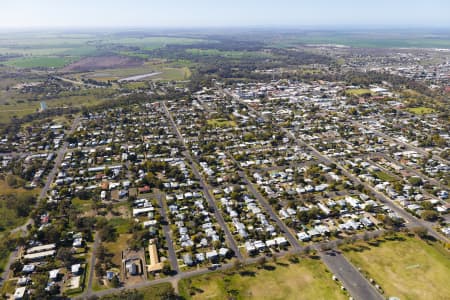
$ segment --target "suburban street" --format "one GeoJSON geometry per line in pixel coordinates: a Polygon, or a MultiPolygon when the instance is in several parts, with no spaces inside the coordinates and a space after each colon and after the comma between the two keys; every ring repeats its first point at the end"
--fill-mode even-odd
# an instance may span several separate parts
{"type": "Polygon", "coordinates": [[[345,287],[355,300],[371,300],[384,299],[384,297],[376,290],[374,286],[370,284],[352,264],[338,251],[331,250],[326,252],[318,252],[322,260],[327,266],[338,280],[342,282],[345,287]]]}
{"type": "MultiPolygon", "coordinates": [[[[314,155],[322,161],[331,164],[335,164],[342,172],[346,176],[355,183],[363,185],[366,189],[370,191],[375,198],[386,205],[406,221],[406,226],[410,228],[419,227],[423,227],[428,230],[428,234],[441,241],[448,243],[450,240],[436,231],[431,223],[418,219],[407,212],[393,201],[380,192],[376,190],[366,182],[362,181],[356,176],[352,174],[337,161],[327,156],[320,153],[316,148],[300,139],[290,130],[280,127],[280,129],[290,137],[295,140],[298,145],[304,146],[311,150],[314,155]]],[[[262,117],[259,112],[240,100],[238,96],[232,94],[227,91],[223,90],[225,94],[232,96],[235,99],[245,105],[253,112],[257,115],[262,117]]],[[[380,136],[390,139],[393,139],[381,133],[380,136]]]]}
{"type": "MultiPolygon", "coordinates": [[[[54,162],[54,166],[47,177],[46,183],[42,189],[36,202],[36,207],[41,200],[45,198],[50,187],[57,173],[63,159],[66,153],[68,146],[68,142],[64,142],[64,143],[57,152],[57,156],[54,162]]],[[[17,250],[11,253],[8,261],[5,266],[5,269],[1,276],[0,281],[5,281],[9,276],[9,270],[12,263],[17,259],[18,252],[17,250]]],[[[12,234],[22,231],[24,236],[28,231],[28,226],[33,224],[33,219],[29,218],[26,223],[11,230],[12,234]]],[[[73,120],[72,125],[67,135],[71,135],[75,130],[79,124],[80,118],[78,117],[73,120]]]]}
{"type": "Polygon", "coordinates": [[[162,199],[163,195],[159,190],[157,193],[158,206],[159,204],[162,219],[164,222],[162,226],[162,227],[168,248],[169,259],[171,265],[171,269],[177,273],[181,272],[180,271],[176,254],[174,249],[172,236],[169,223],[168,222],[169,220],[167,214],[166,207],[162,199]]]}
{"type": "Polygon", "coordinates": [[[211,193],[210,188],[201,175],[197,168],[196,163],[186,146],[184,140],[171,115],[165,103],[163,101],[163,107],[172,127],[176,134],[179,140],[183,145],[186,150],[182,152],[183,154],[190,164],[190,166],[194,174],[199,181],[209,205],[214,210],[214,214],[217,221],[224,232],[226,236],[228,246],[232,249],[238,259],[241,260],[243,259],[242,255],[239,250],[234,239],[225,222],[222,215],[219,210],[211,193]]]}
{"type": "Polygon", "coordinates": [[[250,191],[257,199],[267,212],[270,215],[271,219],[275,221],[277,225],[282,231],[289,241],[292,247],[293,247],[297,250],[302,250],[302,248],[299,244],[297,240],[286,225],[282,222],[274,211],[272,207],[256,188],[248,178],[244,172],[240,171],[239,170],[239,174],[249,188],[250,191]]]}
{"type": "Polygon", "coordinates": [[[89,273],[90,275],[88,279],[88,283],[85,290],[84,294],[87,296],[91,295],[92,291],[92,286],[94,277],[95,277],[94,273],[95,269],[96,252],[98,247],[99,246],[101,241],[100,240],[98,232],[96,232],[94,236],[94,242],[92,246],[91,257],[89,264],[89,273]]]}
{"type": "MultiPolygon", "coordinates": [[[[447,160],[439,156],[435,155],[433,155],[425,150],[419,147],[415,146],[411,144],[398,139],[394,139],[394,138],[378,130],[371,129],[375,134],[392,142],[398,143],[399,144],[405,147],[415,151],[425,156],[431,155],[432,158],[438,161],[443,162],[447,164],[450,164],[450,162],[447,160]]],[[[362,128],[366,127],[365,125],[360,123],[360,122],[352,120],[351,123],[357,126],[362,128]]]]}

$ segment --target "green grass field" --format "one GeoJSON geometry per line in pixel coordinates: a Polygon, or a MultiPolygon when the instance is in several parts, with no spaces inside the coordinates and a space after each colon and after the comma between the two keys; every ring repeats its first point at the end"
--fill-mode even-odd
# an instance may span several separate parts
{"type": "Polygon", "coordinates": [[[122,79],[128,77],[146,74],[155,73],[162,73],[153,76],[147,77],[142,79],[142,81],[157,80],[170,81],[174,80],[177,81],[187,80],[191,77],[191,72],[188,67],[184,66],[175,67],[170,64],[148,62],[143,65],[139,67],[129,68],[107,69],[96,72],[85,73],[81,73],[73,76],[91,78],[100,81],[115,80],[122,79]]]}
{"type": "Polygon", "coordinates": [[[9,60],[4,64],[15,67],[20,68],[61,68],[80,58],[74,57],[40,56],[36,56],[34,57],[26,57],[16,58],[9,60]]]}
{"type": "Polygon", "coordinates": [[[8,280],[3,283],[1,290],[0,290],[2,294],[7,294],[5,293],[13,294],[16,288],[17,280],[18,279],[10,279],[12,280],[8,280]]]}
{"type": "Polygon", "coordinates": [[[405,236],[404,240],[394,240],[381,242],[376,246],[367,247],[367,243],[361,247],[350,246],[358,251],[351,251],[344,253],[356,267],[360,267],[383,288],[387,297],[394,296],[404,299],[431,299],[435,300],[442,299],[449,299],[450,291],[449,279],[450,277],[450,253],[439,245],[429,244],[421,240],[405,236]]]}
{"type": "Polygon", "coordinates": [[[413,108],[407,108],[407,111],[414,114],[421,115],[435,113],[436,111],[434,109],[426,107],[415,107],[413,108]]]}
{"type": "Polygon", "coordinates": [[[368,89],[350,89],[345,91],[346,94],[352,96],[361,96],[367,94],[372,94],[372,92],[368,89]]]}
{"type": "Polygon", "coordinates": [[[389,182],[394,182],[398,180],[393,176],[392,176],[385,172],[381,171],[376,171],[378,172],[374,172],[374,175],[381,180],[389,182]]]}
{"type": "Polygon", "coordinates": [[[15,195],[16,197],[23,196],[35,196],[38,194],[38,190],[28,190],[21,188],[13,188],[7,185],[7,184],[4,180],[0,180],[0,212],[1,216],[0,221],[0,239],[4,232],[7,232],[12,229],[22,224],[26,221],[27,217],[19,217],[13,209],[8,208],[6,202],[3,198],[3,196],[11,195],[15,195]]]}
{"type": "Polygon", "coordinates": [[[364,48],[450,48],[450,41],[446,35],[429,37],[424,34],[416,33],[404,33],[386,32],[382,33],[366,32],[315,32],[311,31],[304,34],[305,35],[294,37],[285,37],[277,38],[271,41],[270,45],[282,48],[293,47],[304,44],[326,44],[343,45],[351,47],[364,48]]]}
{"type": "Polygon", "coordinates": [[[114,257],[112,258],[112,262],[116,265],[120,267],[122,259],[121,255],[122,251],[128,248],[127,241],[131,238],[131,234],[120,234],[115,242],[112,242],[104,243],[104,245],[108,250],[110,252],[114,254],[114,257]]]}
{"type": "MultiPolygon", "coordinates": [[[[74,107],[79,107],[84,106],[88,107],[96,105],[109,100],[114,93],[113,89],[91,89],[79,93],[78,95],[72,95],[69,93],[61,93],[60,98],[48,100],[46,102],[49,108],[74,107]]],[[[4,124],[10,122],[13,117],[20,118],[24,116],[38,111],[40,103],[40,101],[22,101],[28,94],[24,95],[18,95],[23,98],[16,98],[14,103],[7,105],[1,105],[2,109],[0,111],[0,124],[4,124]],[[17,102],[21,100],[21,104],[17,102]]]]}
{"type": "Polygon", "coordinates": [[[239,59],[251,57],[265,57],[269,58],[274,56],[269,53],[267,53],[259,51],[222,51],[215,49],[203,49],[191,48],[193,49],[188,49],[185,51],[191,54],[203,56],[216,56],[230,58],[239,59]]]}
{"type": "Polygon", "coordinates": [[[258,269],[256,266],[248,266],[239,271],[235,271],[232,275],[228,275],[218,272],[180,281],[179,285],[180,289],[180,294],[187,299],[232,299],[281,299],[285,300],[292,299],[346,299],[346,297],[340,290],[338,284],[332,281],[331,275],[320,261],[306,258],[296,263],[290,263],[286,260],[281,260],[276,263],[272,262],[267,262],[267,267],[258,269]],[[195,295],[190,295],[192,291],[195,295]]]}
{"type": "Polygon", "coordinates": [[[130,219],[120,218],[112,218],[107,222],[111,225],[115,228],[116,228],[118,234],[123,234],[128,233],[128,231],[131,227],[132,226],[132,222],[130,219]]]}
{"type": "Polygon", "coordinates": [[[82,200],[76,197],[71,200],[72,205],[83,213],[92,210],[92,206],[94,202],[93,200],[82,200]]]}
{"type": "Polygon", "coordinates": [[[213,119],[207,120],[207,124],[214,127],[236,127],[237,125],[235,121],[219,118],[215,119],[213,119]]]}
{"type": "Polygon", "coordinates": [[[110,38],[103,39],[100,41],[104,44],[117,44],[131,46],[135,46],[139,47],[144,50],[152,50],[163,47],[169,44],[187,45],[206,42],[206,40],[189,38],[171,37],[151,37],[135,38],[127,37],[123,38],[117,37],[110,38]]]}

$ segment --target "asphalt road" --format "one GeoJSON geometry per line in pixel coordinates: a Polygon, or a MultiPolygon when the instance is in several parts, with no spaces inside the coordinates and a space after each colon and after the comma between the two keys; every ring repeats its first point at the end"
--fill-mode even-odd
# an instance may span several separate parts
{"type": "MultiPolygon", "coordinates": [[[[126,289],[138,289],[146,287],[153,286],[163,283],[170,283],[175,286],[179,280],[189,278],[195,276],[206,274],[217,271],[224,271],[235,267],[235,263],[231,262],[226,264],[223,264],[219,267],[215,269],[203,268],[196,270],[186,272],[181,270],[177,275],[169,277],[148,281],[141,282],[135,285],[124,287],[117,288],[113,288],[101,291],[95,292],[91,292],[88,296],[96,296],[101,297],[110,294],[119,292],[126,289]]],[[[277,252],[272,253],[272,255],[277,257],[281,257],[285,256],[289,254],[299,254],[303,252],[296,249],[291,248],[290,250],[277,252]]],[[[261,258],[260,256],[242,259],[241,263],[244,265],[254,264],[258,262],[261,258]]],[[[326,245],[330,248],[336,247],[336,240],[323,243],[314,245],[313,248],[320,252],[320,246],[326,245]]],[[[378,231],[374,232],[370,232],[368,237],[373,237],[382,233],[382,231],[378,231]]],[[[363,239],[366,234],[355,235],[355,239],[363,239]]],[[[84,295],[78,297],[75,299],[85,299],[88,295],[84,294],[84,295]]],[[[369,281],[365,281],[365,284],[370,285],[369,281]]],[[[368,289],[371,287],[365,287],[368,289]]]]}
{"type": "Polygon", "coordinates": [[[87,297],[91,295],[92,291],[92,286],[94,277],[95,277],[94,271],[96,256],[95,258],[97,249],[100,244],[100,240],[98,232],[97,231],[94,237],[94,243],[92,248],[92,252],[91,259],[89,263],[89,273],[90,275],[88,279],[88,283],[85,292],[85,294],[87,297]]]}
{"type": "MultiPolygon", "coordinates": [[[[183,151],[183,154],[188,161],[193,172],[196,177],[199,181],[209,205],[209,206],[213,208],[215,217],[220,227],[221,227],[225,234],[228,246],[232,249],[238,259],[242,261],[243,257],[239,250],[235,241],[224,220],[222,215],[219,210],[215,202],[215,200],[210,191],[210,188],[203,178],[198,170],[194,159],[188,150],[185,151],[183,151]]],[[[181,134],[172,117],[165,103],[163,101],[163,107],[167,117],[169,120],[179,140],[183,145],[185,149],[188,149],[181,134]]]]}
{"type": "Polygon", "coordinates": [[[288,130],[285,129],[286,132],[299,143],[304,145],[310,149],[313,153],[323,161],[330,163],[334,163],[342,172],[343,174],[355,183],[363,185],[366,189],[370,191],[373,196],[380,202],[387,206],[407,222],[406,226],[410,228],[419,227],[424,227],[428,230],[428,234],[435,238],[447,243],[449,242],[449,239],[444,236],[440,234],[433,228],[433,224],[425,221],[418,219],[407,212],[401,207],[397,205],[394,201],[389,198],[382,193],[373,188],[371,185],[366,182],[362,181],[356,176],[351,173],[338,162],[333,159],[321,154],[317,149],[310,145],[296,138],[294,134],[288,130]]]}
{"type": "MultiPolygon", "coordinates": [[[[39,204],[40,200],[44,199],[55,177],[59,167],[64,157],[67,150],[68,144],[66,141],[62,146],[57,152],[57,156],[54,163],[54,166],[47,177],[47,180],[39,195],[38,201],[36,201],[36,206],[39,204]]],[[[15,251],[11,253],[7,263],[5,266],[5,270],[1,276],[0,279],[2,282],[9,277],[9,269],[11,264],[16,260],[19,251],[15,251]]],[[[11,233],[16,233],[22,231],[25,235],[28,231],[28,225],[33,224],[33,219],[29,218],[26,223],[22,225],[11,230],[11,233]]],[[[78,116],[73,122],[71,128],[68,133],[68,135],[72,134],[75,130],[79,123],[80,120],[78,116]]]]}
{"type": "Polygon", "coordinates": [[[170,261],[172,270],[176,272],[178,274],[180,271],[176,254],[174,249],[172,236],[171,232],[170,227],[168,224],[168,219],[167,213],[162,199],[162,195],[159,191],[157,196],[158,204],[160,207],[161,216],[165,223],[162,226],[168,248],[168,252],[169,260],[170,261]]]}
{"type": "Polygon", "coordinates": [[[276,222],[277,226],[282,230],[284,234],[290,242],[291,246],[298,250],[302,250],[302,248],[299,244],[297,240],[286,225],[282,222],[274,211],[272,207],[256,188],[254,186],[250,181],[244,172],[240,171],[239,170],[239,174],[249,188],[250,192],[256,197],[260,204],[264,207],[266,211],[269,215],[272,220],[276,222]]]}
{"type": "Polygon", "coordinates": [[[374,286],[369,283],[367,279],[363,277],[359,271],[351,264],[347,260],[340,252],[334,251],[328,251],[320,253],[319,254],[322,260],[337,278],[338,280],[342,282],[345,288],[347,289],[354,299],[359,300],[375,300],[384,299],[384,297],[376,290],[374,286]]]}
{"type": "MultiPolygon", "coordinates": [[[[426,175],[413,168],[412,168],[405,164],[400,165],[406,170],[410,172],[435,185],[442,189],[448,189],[449,187],[443,184],[437,180],[426,175]]],[[[378,155],[391,162],[391,163],[398,164],[398,161],[397,161],[391,157],[383,153],[384,154],[378,154],[378,155]]]]}
{"type": "Polygon", "coordinates": [[[10,255],[6,264],[5,263],[5,268],[1,275],[0,280],[0,286],[2,285],[4,281],[8,279],[10,274],[10,267],[11,265],[15,260],[18,255],[18,250],[14,250],[10,255]]]}
{"type": "MultiPolygon", "coordinates": [[[[398,139],[395,139],[389,135],[386,134],[378,130],[371,128],[370,130],[380,137],[381,137],[392,142],[399,144],[405,147],[415,151],[425,156],[425,157],[429,155],[430,153],[422,148],[418,147],[406,142],[404,142],[398,139]]],[[[450,164],[450,161],[447,160],[441,157],[436,155],[432,155],[431,157],[435,160],[439,161],[446,164],[450,164]]],[[[352,120],[351,123],[357,126],[364,128],[368,127],[358,121],[352,120]]]]}

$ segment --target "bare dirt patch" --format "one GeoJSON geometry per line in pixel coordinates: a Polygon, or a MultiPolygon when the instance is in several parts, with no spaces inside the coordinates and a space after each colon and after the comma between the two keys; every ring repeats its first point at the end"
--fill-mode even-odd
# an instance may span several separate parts
{"type": "Polygon", "coordinates": [[[134,57],[128,57],[112,55],[110,56],[87,57],[73,63],[67,66],[62,69],[63,72],[67,72],[92,71],[102,69],[121,68],[142,66],[143,62],[141,59],[134,57]]]}

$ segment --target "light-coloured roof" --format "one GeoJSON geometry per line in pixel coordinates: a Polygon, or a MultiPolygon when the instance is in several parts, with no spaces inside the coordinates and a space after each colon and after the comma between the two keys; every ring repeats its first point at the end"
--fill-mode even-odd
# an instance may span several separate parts
{"type": "Polygon", "coordinates": [[[163,263],[159,262],[159,258],[157,250],[156,244],[150,242],[149,247],[149,251],[150,263],[147,267],[149,273],[150,272],[162,270],[163,267],[163,263]]]}
{"type": "Polygon", "coordinates": [[[24,259],[34,260],[35,259],[43,258],[49,256],[55,255],[56,251],[54,250],[49,250],[51,251],[47,251],[35,253],[24,255],[24,259]]]}

